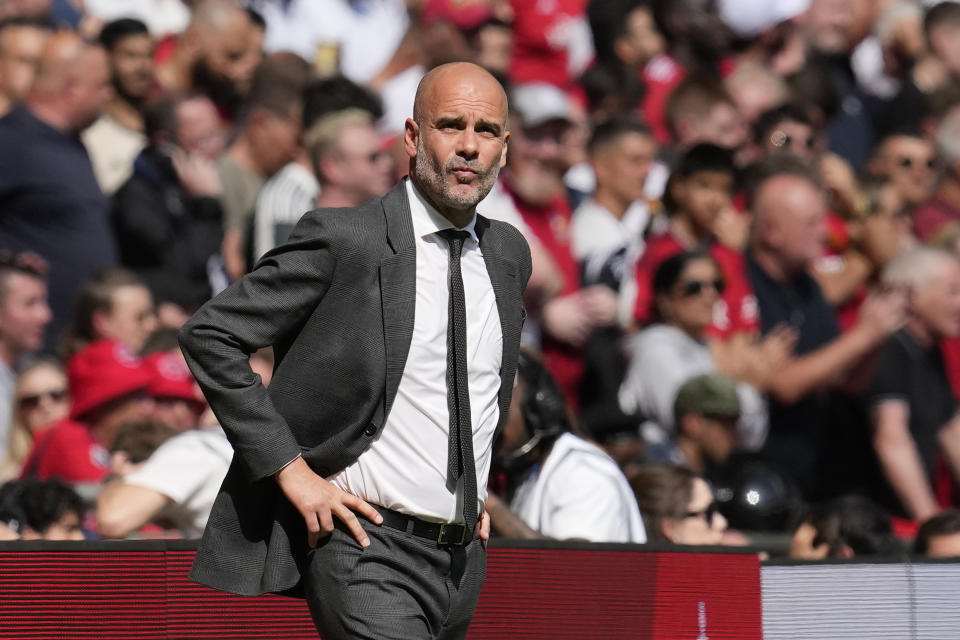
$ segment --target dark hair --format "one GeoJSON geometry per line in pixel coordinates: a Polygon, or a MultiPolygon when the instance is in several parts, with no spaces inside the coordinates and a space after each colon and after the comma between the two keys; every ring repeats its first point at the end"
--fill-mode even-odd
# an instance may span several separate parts
{"type": "Polygon", "coordinates": [[[692,147],[679,158],[672,170],[662,197],[663,206],[668,215],[673,214],[679,207],[672,194],[673,185],[678,181],[684,180],[697,173],[704,172],[713,172],[729,174],[735,181],[738,175],[732,151],[716,145],[703,143],[692,147]]]}
{"type": "Polygon", "coordinates": [[[160,327],[152,332],[147,338],[141,350],[140,355],[144,357],[156,353],[163,353],[179,349],[179,343],[178,339],[179,333],[178,329],[166,327],[160,327]]]}
{"type": "Polygon", "coordinates": [[[643,85],[637,81],[636,72],[616,62],[598,62],[583,73],[580,79],[580,84],[586,96],[589,111],[592,115],[601,108],[610,106],[613,101],[616,111],[607,117],[619,118],[628,114],[642,98],[644,93],[643,85]]]}
{"type": "Polygon", "coordinates": [[[0,35],[5,30],[9,28],[26,27],[49,31],[53,29],[52,24],[46,19],[30,16],[13,16],[0,21],[0,35]]]}
{"type": "Polygon", "coordinates": [[[0,250],[0,304],[2,304],[8,292],[8,280],[14,273],[46,281],[48,266],[45,260],[36,254],[28,253],[14,254],[6,250],[0,250]]]}
{"type": "Polygon", "coordinates": [[[122,38],[138,35],[150,35],[147,27],[142,21],[131,18],[122,18],[110,22],[103,26],[99,34],[98,39],[99,43],[110,53],[122,38]]]}
{"type": "Polygon", "coordinates": [[[677,128],[679,117],[684,111],[703,112],[717,104],[727,104],[734,105],[732,99],[722,83],[717,79],[710,76],[700,74],[690,76],[682,82],[670,93],[665,106],[666,123],[672,138],[676,139],[678,132],[677,128]]]}
{"type": "Polygon", "coordinates": [[[613,47],[617,39],[627,33],[629,17],[632,12],[640,8],[650,8],[651,0],[591,0],[587,8],[587,16],[592,35],[598,61],[607,62],[618,60],[613,47]]]}
{"type": "Polygon", "coordinates": [[[322,117],[330,113],[351,108],[356,108],[369,112],[374,120],[380,119],[383,115],[383,107],[381,99],[369,89],[357,84],[345,77],[340,75],[314,80],[307,85],[303,93],[303,120],[304,130],[308,129],[322,117]]]}
{"type": "Polygon", "coordinates": [[[51,526],[55,524],[66,514],[72,512],[76,514],[79,520],[83,518],[84,504],[79,495],[70,487],[56,479],[48,480],[27,479],[19,482],[18,501],[27,525],[39,534],[43,535],[51,526]]]}
{"type": "Polygon", "coordinates": [[[809,108],[817,110],[820,121],[816,125],[822,126],[834,117],[840,108],[840,95],[832,80],[831,65],[823,56],[815,53],[810,53],[806,65],[793,74],[787,77],[787,83],[793,96],[803,96],[809,108]]]}
{"type": "Polygon", "coordinates": [[[646,464],[636,467],[630,474],[629,480],[643,518],[649,542],[668,542],[661,523],[665,520],[682,518],[686,513],[693,494],[693,485],[698,476],[688,468],[672,464],[646,464]]]}
{"type": "Polygon", "coordinates": [[[827,543],[830,557],[840,557],[844,547],[849,547],[856,556],[894,553],[900,549],[893,533],[889,517],[878,505],[866,497],[855,495],[847,495],[812,507],[808,516],[801,521],[812,525],[816,532],[813,542],[814,547],[827,543]]]}
{"type": "Polygon", "coordinates": [[[706,260],[714,262],[713,258],[705,251],[694,250],[692,251],[684,251],[669,257],[662,262],[655,271],[653,279],[653,292],[655,296],[669,294],[681,279],[682,275],[688,264],[695,261],[706,260]]]}
{"type": "Polygon", "coordinates": [[[250,7],[246,7],[246,11],[251,23],[256,27],[262,30],[266,30],[266,21],[263,15],[258,11],[250,7]]]}
{"type": "Polygon", "coordinates": [[[281,118],[288,118],[293,108],[302,103],[303,93],[312,76],[312,69],[309,64],[299,56],[291,52],[281,51],[266,56],[254,72],[249,99],[251,110],[263,109],[281,118]]]}
{"type": "Polygon", "coordinates": [[[932,32],[937,28],[946,24],[960,24],[960,2],[945,1],[935,5],[928,9],[923,20],[923,28],[926,39],[929,45],[932,32]]]}
{"type": "Polygon", "coordinates": [[[960,533],[960,510],[956,509],[950,509],[931,517],[922,524],[917,532],[914,544],[914,551],[918,554],[924,554],[928,553],[931,540],[935,537],[960,533]]]}
{"type": "Polygon", "coordinates": [[[111,453],[120,452],[126,453],[132,463],[140,463],[148,459],[162,443],[179,433],[176,429],[161,421],[150,419],[125,422],[117,428],[117,433],[110,449],[111,453]]]}
{"type": "Polygon", "coordinates": [[[147,286],[143,280],[133,272],[119,267],[110,267],[97,272],[81,286],[76,298],[73,321],[64,339],[61,356],[64,362],[68,362],[72,356],[89,344],[99,339],[93,327],[93,317],[97,311],[112,311],[114,293],[120,288],[130,286],[147,286]]]}
{"type": "Polygon", "coordinates": [[[753,139],[756,144],[762,145],[770,133],[780,124],[786,122],[794,122],[803,124],[811,127],[815,127],[807,109],[800,105],[793,103],[787,103],[767,110],[759,115],[754,122],[752,128],[753,139]]]}
{"type": "Polygon", "coordinates": [[[650,129],[645,125],[633,119],[615,119],[600,124],[595,128],[587,144],[587,151],[591,156],[599,150],[614,144],[622,137],[629,134],[651,135],[650,129]]]}

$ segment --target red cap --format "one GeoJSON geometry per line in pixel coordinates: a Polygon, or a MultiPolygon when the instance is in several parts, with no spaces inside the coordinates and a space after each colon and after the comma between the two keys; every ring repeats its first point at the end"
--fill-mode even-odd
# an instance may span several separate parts
{"type": "Polygon", "coordinates": [[[427,0],[421,12],[421,20],[428,22],[442,21],[451,23],[460,30],[468,31],[481,25],[494,17],[494,12],[489,0],[427,0]]]}
{"type": "Polygon", "coordinates": [[[69,362],[66,369],[72,400],[70,417],[76,420],[93,410],[111,401],[139,390],[146,390],[152,378],[151,374],[139,357],[119,342],[105,340],[91,344],[73,356],[69,362]]]}
{"type": "Polygon", "coordinates": [[[181,357],[174,353],[166,352],[159,352],[146,357],[144,363],[154,376],[148,387],[148,393],[155,398],[175,398],[204,403],[192,375],[181,357]]]}

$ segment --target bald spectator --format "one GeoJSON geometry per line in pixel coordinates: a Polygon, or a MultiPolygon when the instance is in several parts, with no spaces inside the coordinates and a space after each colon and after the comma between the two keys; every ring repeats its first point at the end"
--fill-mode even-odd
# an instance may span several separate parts
{"type": "Polygon", "coordinates": [[[164,89],[185,92],[195,91],[207,95],[228,119],[234,119],[251,90],[254,72],[260,60],[258,29],[248,12],[238,0],[203,0],[194,6],[190,23],[179,39],[171,57],[157,69],[157,80],[164,89]]]}
{"type": "Polygon", "coordinates": [[[689,148],[699,143],[709,143],[735,151],[744,147],[748,141],[748,131],[737,107],[730,95],[719,81],[707,76],[692,76],[679,85],[671,94],[666,104],[666,122],[675,146],[681,150],[689,148]]]}
{"type": "Polygon", "coordinates": [[[116,252],[107,221],[108,203],[97,183],[87,153],[76,137],[77,133],[96,119],[104,105],[112,96],[107,55],[100,46],[86,43],[76,34],[61,32],[50,37],[43,51],[36,78],[23,106],[16,107],[0,121],[0,191],[0,236],[7,248],[15,252],[32,250],[49,262],[49,292],[54,318],[47,331],[46,346],[51,349],[68,321],[76,291],[84,280],[100,268],[115,263],[116,252]]]}
{"type": "Polygon", "coordinates": [[[954,255],[934,248],[919,248],[899,256],[883,272],[883,284],[907,291],[910,302],[906,324],[884,343],[868,394],[873,430],[873,444],[885,482],[878,483],[879,496],[893,512],[921,521],[935,514],[939,509],[933,492],[936,454],[942,453],[955,477],[960,477],[960,416],[957,412],[958,404],[951,390],[939,345],[942,339],[960,336],[960,263],[954,255]]]}
{"type": "Polygon", "coordinates": [[[823,194],[815,181],[800,168],[782,167],[771,173],[755,187],[753,201],[753,222],[747,258],[747,274],[758,301],[761,329],[764,335],[783,323],[795,328],[798,338],[793,357],[770,377],[770,432],[764,450],[765,456],[796,481],[809,498],[831,489],[832,474],[843,469],[843,462],[829,460],[830,455],[839,454],[837,440],[828,440],[830,429],[829,395],[824,393],[847,379],[852,370],[903,323],[905,311],[905,294],[897,290],[870,295],[861,307],[859,319],[851,329],[841,335],[834,313],[809,269],[811,262],[822,254],[825,235],[824,221],[826,209],[823,194]]]}
{"type": "Polygon", "coordinates": [[[45,23],[25,18],[11,18],[0,22],[0,116],[7,113],[17,101],[23,99],[32,85],[43,48],[50,32],[48,27],[45,23]]]}
{"type": "Polygon", "coordinates": [[[154,71],[153,54],[155,44],[144,23],[133,19],[125,18],[106,24],[100,32],[99,40],[108,53],[115,95],[106,105],[103,115],[83,133],[83,141],[90,155],[98,181],[106,194],[113,194],[132,173],[134,159],[147,144],[144,123],[143,109],[154,86],[154,71]]]}
{"type": "Polygon", "coordinates": [[[914,231],[921,240],[928,241],[947,223],[960,221],[960,106],[953,108],[942,121],[936,134],[936,145],[945,170],[941,183],[931,198],[914,213],[914,231]]]}

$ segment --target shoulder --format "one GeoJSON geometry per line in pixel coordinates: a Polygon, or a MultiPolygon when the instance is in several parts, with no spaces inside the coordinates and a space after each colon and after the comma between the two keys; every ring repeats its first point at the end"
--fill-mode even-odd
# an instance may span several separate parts
{"type": "Polygon", "coordinates": [[[530,252],[528,244],[522,233],[513,225],[502,220],[490,219],[478,214],[478,223],[487,225],[486,233],[494,240],[501,254],[507,257],[519,260],[528,266],[530,262],[530,252]]]}
{"type": "Polygon", "coordinates": [[[290,237],[290,242],[322,236],[335,236],[344,241],[363,241],[375,232],[384,230],[382,201],[378,198],[354,207],[334,208],[319,208],[308,211],[300,219],[290,237]]]}

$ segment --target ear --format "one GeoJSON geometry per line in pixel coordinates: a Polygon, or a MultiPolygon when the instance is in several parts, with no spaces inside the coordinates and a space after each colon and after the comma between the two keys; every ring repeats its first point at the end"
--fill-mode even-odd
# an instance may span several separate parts
{"type": "Polygon", "coordinates": [[[411,117],[405,120],[404,129],[404,148],[408,156],[412,159],[416,157],[417,153],[417,143],[419,136],[419,126],[411,117]]]}
{"type": "Polygon", "coordinates": [[[91,319],[91,325],[95,334],[99,336],[105,336],[110,333],[109,328],[110,324],[109,315],[106,311],[98,310],[93,312],[91,319]]]}
{"type": "Polygon", "coordinates": [[[661,532],[664,538],[671,543],[675,543],[676,529],[677,527],[675,522],[669,518],[663,518],[660,523],[661,532]]]}
{"type": "Polygon", "coordinates": [[[626,38],[621,36],[615,39],[613,46],[613,51],[618,60],[624,64],[629,66],[634,64],[636,61],[636,56],[632,46],[629,43],[626,38]]]}
{"type": "Polygon", "coordinates": [[[508,144],[510,136],[510,132],[506,131],[504,135],[504,139],[499,166],[501,168],[505,167],[507,162],[508,152],[508,144]]]}
{"type": "Polygon", "coordinates": [[[332,154],[322,157],[319,168],[324,178],[332,182],[337,182],[340,176],[340,166],[338,161],[332,154]]]}

